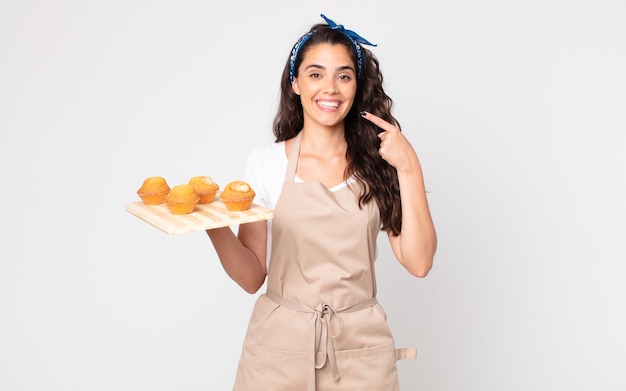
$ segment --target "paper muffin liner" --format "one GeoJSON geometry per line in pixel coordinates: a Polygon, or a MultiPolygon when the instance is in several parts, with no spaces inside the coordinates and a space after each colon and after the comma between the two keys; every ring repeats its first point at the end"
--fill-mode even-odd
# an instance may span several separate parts
{"type": "Polygon", "coordinates": [[[145,205],[158,205],[163,203],[165,199],[169,192],[170,191],[158,192],[139,192],[138,190],[137,194],[145,205]]]}
{"type": "Polygon", "coordinates": [[[192,213],[199,201],[199,197],[192,201],[182,202],[164,202],[172,214],[178,215],[182,215],[192,213]]]}
{"type": "Polygon", "coordinates": [[[247,197],[249,198],[229,199],[221,199],[224,204],[229,211],[242,211],[250,209],[253,201],[254,197],[247,197]]]}
{"type": "Polygon", "coordinates": [[[199,204],[206,204],[210,203],[214,201],[217,193],[217,189],[216,191],[202,192],[196,191],[196,194],[200,197],[198,203],[199,204]]]}

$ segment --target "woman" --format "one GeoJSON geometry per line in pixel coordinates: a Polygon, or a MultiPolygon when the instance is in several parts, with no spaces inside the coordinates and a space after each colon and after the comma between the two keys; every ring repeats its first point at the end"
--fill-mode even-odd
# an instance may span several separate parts
{"type": "Polygon", "coordinates": [[[257,192],[256,202],[274,209],[274,220],[240,225],[237,237],[229,227],[207,231],[227,274],[248,292],[254,293],[267,281],[267,292],[258,298],[248,328],[234,386],[234,390],[398,390],[396,360],[411,357],[415,350],[396,348],[382,308],[376,300],[374,269],[377,235],[381,230],[387,233],[395,257],[413,275],[424,278],[431,269],[436,246],[436,236],[429,210],[420,163],[414,149],[400,131],[400,125],[391,114],[392,101],[383,90],[378,61],[372,53],[360,45],[373,45],[358,35],[322,15],[327,24],[317,24],[295,44],[282,74],[280,104],[274,123],[275,144],[252,151],[246,163],[245,178],[257,192]]]}

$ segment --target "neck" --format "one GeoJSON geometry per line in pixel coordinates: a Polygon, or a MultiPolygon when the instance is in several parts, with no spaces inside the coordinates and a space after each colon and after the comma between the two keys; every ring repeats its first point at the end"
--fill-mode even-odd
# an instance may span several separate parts
{"type": "Polygon", "coordinates": [[[318,156],[328,156],[340,154],[344,155],[347,148],[347,143],[344,136],[344,129],[331,129],[325,128],[316,131],[306,128],[302,130],[301,146],[300,148],[301,152],[312,154],[318,156]]]}

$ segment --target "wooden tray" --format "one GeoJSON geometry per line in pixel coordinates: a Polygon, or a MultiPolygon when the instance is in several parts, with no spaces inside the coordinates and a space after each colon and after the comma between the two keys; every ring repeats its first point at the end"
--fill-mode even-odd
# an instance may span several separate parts
{"type": "Polygon", "coordinates": [[[175,215],[171,213],[165,204],[155,205],[145,205],[142,201],[126,203],[126,211],[166,233],[172,235],[228,226],[266,220],[273,218],[273,211],[269,209],[256,204],[252,204],[251,209],[244,211],[228,211],[219,197],[209,204],[198,204],[192,213],[184,215],[175,215]]]}

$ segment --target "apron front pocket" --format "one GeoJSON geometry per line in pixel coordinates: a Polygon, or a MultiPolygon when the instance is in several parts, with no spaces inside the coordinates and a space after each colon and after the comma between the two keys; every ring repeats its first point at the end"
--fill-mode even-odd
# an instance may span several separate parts
{"type": "Polygon", "coordinates": [[[245,356],[239,369],[235,390],[282,391],[293,391],[306,390],[307,378],[307,357],[305,352],[300,352],[278,349],[262,346],[250,347],[249,354],[245,356]]]}
{"type": "Polygon", "coordinates": [[[317,384],[319,390],[348,391],[399,391],[396,362],[395,344],[392,342],[384,345],[366,348],[336,351],[337,367],[341,378],[337,383],[333,378],[331,368],[327,365],[318,371],[317,384]]]}

